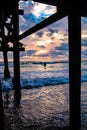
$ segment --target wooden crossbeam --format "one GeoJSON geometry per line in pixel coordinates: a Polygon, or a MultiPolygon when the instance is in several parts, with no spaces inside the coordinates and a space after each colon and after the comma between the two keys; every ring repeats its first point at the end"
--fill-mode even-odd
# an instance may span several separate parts
{"type": "MultiPolygon", "coordinates": [[[[68,7],[68,10],[71,5],[72,9],[74,9],[72,5],[73,5],[74,1],[73,2],[72,1],[69,2],[68,0],[63,0],[63,1],[62,0],[32,0],[36,2],[39,2],[39,3],[49,4],[49,5],[58,6],[58,4],[62,3],[61,5],[64,3],[64,8],[68,7]],[[71,3],[72,2],[72,3],[71,3]]],[[[79,12],[81,16],[83,16],[83,17],[87,17],[87,1],[86,0],[80,0],[80,2],[78,4],[75,3],[76,6],[77,6],[77,10],[79,8],[80,11],[79,12]]]]}
{"type": "Polygon", "coordinates": [[[38,31],[43,28],[57,21],[58,20],[62,19],[63,18],[68,14],[65,12],[61,14],[62,13],[58,12],[54,14],[41,22],[33,27],[24,32],[25,33],[20,34],[18,39],[20,40],[28,36],[29,35],[30,35],[36,32],[37,31],[38,31]]]}
{"type": "Polygon", "coordinates": [[[33,0],[33,1],[41,3],[47,4],[51,5],[56,6],[59,0],[33,0]]]}
{"type": "Polygon", "coordinates": [[[4,51],[2,52],[7,51],[25,51],[25,48],[24,47],[20,48],[9,47],[9,48],[0,47],[0,51],[4,51]]]}
{"type": "Polygon", "coordinates": [[[81,9],[81,16],[83,17],[87,17],[87,3],[85,3],[85,5],[81,7],[80,11],[81,9]]]}

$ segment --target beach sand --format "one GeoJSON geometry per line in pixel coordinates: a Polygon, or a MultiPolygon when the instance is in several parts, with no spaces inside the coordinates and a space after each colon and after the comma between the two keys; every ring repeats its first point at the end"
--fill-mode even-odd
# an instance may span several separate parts
{"type": "MultiPolygon", "coordinates": [[[[40,87],[41,88],[27,89],[23,89],[21,90],[22,96],[21,101],[20,108],[18,108],[14,107],[13,98],[14,93],[13,91],[9,91],[9,102],[10,103],[6,104],[4,96],[5,96],[6,92],[3,92],[3,100],[5,117],[6,127],[7,129],[5,130],[63,130],[68,130],[69,124],[69,85],[67,84],[63,84],[65,85],[48,86],[40,87]]],[[[83,116],[82,121],[83,121],[82,130],[86,130],[84,126],[87,121],[87,119],[85,119],[83,116]],[[86,121],[84,123],[84,118],[86,121]]],[[[87,84],[84,83],[83,86],[87,85],[87,84]]],[[[85,113],[86,115],[86,110],[85,113]]],[[[84,90],[84,87],[83,88],[84,90]]]]}

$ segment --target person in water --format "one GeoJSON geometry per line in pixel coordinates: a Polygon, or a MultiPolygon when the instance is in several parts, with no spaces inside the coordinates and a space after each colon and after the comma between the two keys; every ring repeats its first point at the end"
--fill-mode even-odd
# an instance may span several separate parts
{"type": "Polygon", "coordinates": [[[46,62],[44,62],[44,69],[46,69],[46,62]]]}

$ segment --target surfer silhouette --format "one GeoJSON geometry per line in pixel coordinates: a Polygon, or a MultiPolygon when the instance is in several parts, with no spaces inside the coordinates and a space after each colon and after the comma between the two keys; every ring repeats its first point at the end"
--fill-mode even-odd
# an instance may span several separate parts
{"type": "Polygon", "coordinates": [[[46,62],[44,62],[44,69],[46,69],[46,62]]]}

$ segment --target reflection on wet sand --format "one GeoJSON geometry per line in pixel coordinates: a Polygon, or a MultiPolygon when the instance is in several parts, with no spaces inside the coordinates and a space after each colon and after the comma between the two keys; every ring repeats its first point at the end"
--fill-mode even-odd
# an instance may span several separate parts
{"type": "MultiPolygon", "coordinates": [[[[18,108],[14,107],[13,96],[13,92],[11,91],[9,91],[10,97],[11,99],[9,104],[6,108],[4,103],[5,117],[6,115],[7,128],[6,130],[45,130],[68,130],[68,127],[65,126],[69,126],[69,85],[67,84],[63,84],[65,85],[60,85],[44,87],[31,89],[22,89],[22,95],[21,104],[20,108],[18,108]],[[63,128],[65,129],[62,129],[63,128]]],[[[87,99],[86,101],[87,96],[86,89],[87,85],[87,81],[86,83],[82,83],[81,92],[81,111],[82,129],[80,130],[87,130],[87,99]]],[[[3,97],[5,96],[6,92],[3,92],[3,97]]]]}
{"type": "Polygon", "coordinates": [[[12,130],[14,129],[15,126],[15,129],[18,129],[22,127],[23,130],[44,130],[42,129],[46,130],[47,128],[51,128],[48,130],[55,130],[59,128],[66,127],[64,126],[69,126],[69,101],[68,93],[69,89],[67,85],[59,85],[57,86],[53,86],[45,87],[30,89],[22,89],[22,96],[20,109],[16,109],[10,104],[8,108],[9,109],[5,109],[8,120],[8,123],[9,121],[12,128],[12,130]],[[19,126],[18,124],[19,121],[19,126]]]}

